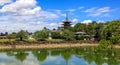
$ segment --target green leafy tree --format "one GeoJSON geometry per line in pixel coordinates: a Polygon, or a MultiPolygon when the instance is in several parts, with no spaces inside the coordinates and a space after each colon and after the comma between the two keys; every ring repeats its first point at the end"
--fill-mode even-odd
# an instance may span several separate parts
{"type": "Polygon", "coordinates": [[[41,30],[34,33],[34,38],[39,41],[42,41],[46,39],[47,37],[48,39],[48,34],[46,30],[41,30]]]}
{"type": "Polygon", "coordinates": [[[12,39],[15,39],[17,34],[18,33],[12,32],[14,33],[9,34],[12,39]]]}
{"type": "Polygon", "coordinates": [[[74,30],[74,28],[70,26],[68,26],[68,28],[67,26],[65,30],[75,31],[74,30]]]}
{"type": "Polygon", "coordinates": [[[12,38],[11,35],[7,35],[7,37],[9,40],[10,43],[12,38]]]}
{"type": "Polygon", "coordinates": [[[109,40],[102,39],[100,42],[100,43],[97,48],[97,50],[105,50],[111,48],[113,48],[113,43],[109,40]]]}
{"type": "Polygon", "coordinates": [[[63,38],[66,40],[74,40],[74,32],[73,32],[69,30],[64,30],[62,34],[63,38]]]}
{"type": "Polygon", "coordinates": [[[75,32],[82,31],[82,32],[86,32],[86,34],[90,35],[91,39],[93,36],[97,39],[95,40],[98,41],[101,39],[101,33],[103,26],[104,28],[104,23],[96,23],[96,21],[92,21],[94,22],[87,24],[79,23],[74,26],[74,28],[75,32]]]}
{"type": "Polygon", "coordinates": [[[113,44],[120,43],[120,34],[116,33],[115,32],[112,36],[111,38],[110,36],[110,39],[113,44]]]}
{"type": "Polygon", "coordinates": [[[51,32],[51,35],[53,39],[61,39],[61,35],[60,32],[51,32]]]}
{"type": "Polygon", "coordinates": [[[104,23],[97,23],[94,29],[95,32],[93,34],[96,40],[96,41],[100,41],[102,37],[101,34],[101,33],[104,27],[104,23]]]}
{"type": "Polygon", "coordinates": [[[113,34],[117,32],[119,33],[120,27],[120,20],[114,20],[110,22],[108,22],[106,23],[102,31],[102,38],[107,39],[105,40],[110,40],[110,36],[111,38],[113,34]]]}
{"type": "Polygon", "coordinates": [[[85,32],[86,31],[86,27],[87,25],[86,24],[78,23],[74,26],[74,31],[76,32],[80,31],[85,32]]]}
{"type": "Polygon", "coordinates": [[[77,35],[76,38],[76,40],[84,40],[84,35],[77,35]]]}
{"type": "Polygon", "coordinates": [[[25,40],[23,39],[28,39],[28,33],[23,30],[22,30],[18,32],[16,36],[17,39],[21,41],[25,40]]]}

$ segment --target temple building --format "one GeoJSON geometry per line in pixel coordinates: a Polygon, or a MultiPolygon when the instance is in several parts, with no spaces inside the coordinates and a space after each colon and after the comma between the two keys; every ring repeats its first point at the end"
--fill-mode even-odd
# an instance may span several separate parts
{"type": "Polygon", "coordinates": [[[68,20],[68,14],[66,14],[66,20],[65,20],[62,22],[63,24],[62,23],[63,27],[62,25],[63,29],[67,29],[67,28],[71,27],[71,22],[72,21],[68,20]]]}

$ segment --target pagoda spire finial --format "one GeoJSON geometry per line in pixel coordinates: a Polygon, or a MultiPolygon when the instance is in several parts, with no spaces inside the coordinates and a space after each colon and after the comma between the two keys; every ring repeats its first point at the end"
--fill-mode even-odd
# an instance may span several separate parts
{"type": "Polygon", "coordinates": [[[68,13],[66,13],[66,20],[68,20],[68,13]]]}

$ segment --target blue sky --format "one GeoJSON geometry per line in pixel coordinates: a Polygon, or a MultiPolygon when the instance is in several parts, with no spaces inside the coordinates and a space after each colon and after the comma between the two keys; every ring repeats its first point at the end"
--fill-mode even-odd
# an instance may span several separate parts
{"type": "Polygon", "coordinates": [[[111,20],[120,19],[120,15],[119,17],[120,11],[120,0],[0,0],[0,32],[16,32],[22,29],[24,30],[28,30],[29,31],[34,32],[34,31],[42,29],[44,27],[46,27],[50,29],[57,28],[65,18],[65,14],[68,13],[69,17],[69,20],[71,20],[73,25],[75,25],[77,23],[89,23],[94,20],[94,21],[101,22],[106,22],[111,20]]]}
{"type": "Polygon", "coordinates": [[[38,0],[38,5],[42,7],[43,9],[48,11],[52,11],[53,8],[53,12],[55,10],[60,10],[64,12],[65,14],[65,12],[69,12],[69,16],[71,18],[77,17],[81,20],[87,19],[91,19],[96,20],[98,17],[98,19],[102,19],[106,21],[109,20],[115,19],[119,19],[120,18],[119,13],[120,15],[119,9],[120,11],[119,6],[120,8],[120,0],[38,0]],[[110,15],[106,16],[102,16],[101,14],[101,17],[97,16],[99,17],[95,16],[97,17],[93,16],[92,17],[87,15],[89,15],[89,13],[87,13],[84,11],[92,8],[96,8],[95,11],[98,9],[103,8],[105,7],[110,7],[106,10],[110,10],[104,13],[108,13],[110,15]],[[69,10],[76,10],[71,13],[73,14],[71,14],[69,10]],[[74,16],[70,16],[70,15],[74,14],[74,16]],[[82,9],[79,9],[80,8],[82,9]]]}

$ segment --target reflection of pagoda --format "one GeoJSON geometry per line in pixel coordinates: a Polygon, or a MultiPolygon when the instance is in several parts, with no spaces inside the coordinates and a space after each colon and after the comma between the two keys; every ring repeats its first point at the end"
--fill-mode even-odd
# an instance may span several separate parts
{"type": "Polygon", "coordinates": [[[63,24],[63,28],[66,29],[70,27],[71,27],[71,21],[68,20],[68,14],[66,14],[66,20],[64,20],[62,26],[63,24]]]}

